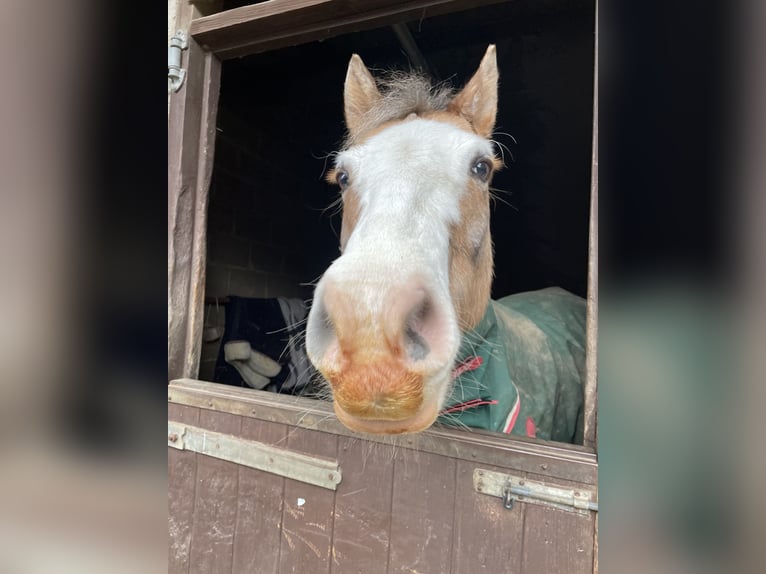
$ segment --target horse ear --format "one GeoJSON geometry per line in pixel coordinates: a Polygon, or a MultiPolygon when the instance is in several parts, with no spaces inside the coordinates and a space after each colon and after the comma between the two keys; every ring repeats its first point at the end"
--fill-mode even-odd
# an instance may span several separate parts
{"type": "Polygon", "coordinates": [[[489,138],[493,131],[496,117],[497,107],[498,74],[495,45],[489,45],[477,71],[461,92],[454,97],[449,106],[449,111],[458,114],[470,122],[476,132],[483,137],[489,138]]]}
{"type": "Polygon", "coordinates": [[[361,59],[357,54],[353,54],[349,62],[344,89],[344,108],[346,124],[351,136],[355,136],[363,123],[364,117],[369,110],[379,101],[381,95],[377,88],[375,80],[361,59]]]}

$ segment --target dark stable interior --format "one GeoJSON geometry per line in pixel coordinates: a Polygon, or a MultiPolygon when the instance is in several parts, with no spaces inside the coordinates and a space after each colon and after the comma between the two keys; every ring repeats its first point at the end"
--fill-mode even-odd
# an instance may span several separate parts
{"type": "MultiPolygon", "coordinates": [[[[212,300],[226,296],[311,298],[311,287],[303,284],[316,280],[337,256],[341,217],[336,205],[339,190],[322,179],[332,162],[326,156],[339,148],[343,138],[343,84],[350,55],[357,52],[371,70],[409,69],[411,60],[392,27],[385,27],[223,62],[215,162],[209,209],[206,325],[222,321],[212,300]]],[[[495,277],[492,297],[557,285],[585,297],[587,285],[587,268],[593,96],[594,12],[593,3],[525,0],[409,22],[405,25],[423,56],[435,81],[446,81],[459,88],[472,76],[489,44],[496,44],[500,74],[499,103],[495,139],[504,149],[505,167],[493,179],[496,197],[492,209],[492,233],[495,249],[495,277]]],[[[218,350],[205,343],[200,378],[212,380],[210,369],[218,350]]]]}

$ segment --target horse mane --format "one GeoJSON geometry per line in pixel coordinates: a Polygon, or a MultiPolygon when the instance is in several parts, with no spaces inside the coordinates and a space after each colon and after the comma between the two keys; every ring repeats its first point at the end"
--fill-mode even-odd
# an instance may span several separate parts
{"type": "Polygon", "coordinates": [[[429,77],[419,72],[407,72],[394,70],[385,72],[380,76],[375,78],[381,96],[365,115],[356,134],[347,134],[344,147],[348,148],[355,143],[355,135],[363,134],[385,123],[403,119],[412,114],[422,115],[430,112],[445,110],[454,96],[454,89],[444,82],[434,85],[429,77]]]}

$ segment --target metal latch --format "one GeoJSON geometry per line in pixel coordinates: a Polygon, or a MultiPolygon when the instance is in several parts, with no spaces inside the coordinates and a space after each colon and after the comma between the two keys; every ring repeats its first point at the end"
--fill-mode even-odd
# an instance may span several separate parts
{"type": "Polygon", "coordinates": [[[170,43],[168,49],[168,93],[177,92],[182,85],[187,71],[181,67],[181,51],[188,48],[187,38],[184,31],[178,30],[174,36],[170,38],[170,43]]]}
{"type": "Polygon", "coordinates": [[[552,507],[579,514],[587,514],[591,511],[598,511],[597,492],[586,489],[569,489],[548,485],[542,482],[488,470],[477,468],[473,474],[474,489],[480,493],[501,498],[506,509],[512,509],[515,501],[530,503],[552,507]]]}
{"type": "Polygon", "coordinates": [[[168,422],[168,446],[176,449],[190,451],[264,471],[328,489],[335,490],[342,479],[341,471],[337,461],[315,457],[255,441],[174,422],[168,422]]]}

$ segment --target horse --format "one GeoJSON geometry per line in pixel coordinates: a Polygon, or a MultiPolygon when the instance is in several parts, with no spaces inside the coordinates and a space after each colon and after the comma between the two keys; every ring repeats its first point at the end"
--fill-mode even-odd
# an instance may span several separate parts
{"type": "Polygon", "coordinates": [[[351,56],[344,84],[344,113],[348,136],[325,179],[340,188],[342,207],[340,253],[317,282],[306,328],[306,350],[310,360],[329,385],[337,419],[354,432],[384,435],[421,432],[437,421],[575,443],[581,438],[585,308],[584,299],[555,287],[490,301],[494,259],[490,227],[490,186],[493,174],[502,167],[492,141],[498,103],[498,71],[495,45],[489,46],[472,78],[456,93],[445,86],[433,86],[422,74],[400,73],[376,80],[357,54],[351,56]]]}

